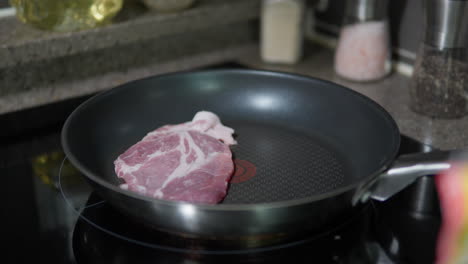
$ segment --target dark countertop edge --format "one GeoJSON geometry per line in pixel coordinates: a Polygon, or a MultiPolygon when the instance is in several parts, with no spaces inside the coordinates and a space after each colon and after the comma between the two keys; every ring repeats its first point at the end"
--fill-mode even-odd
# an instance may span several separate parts
{"type": "Polygon", "coordinates": [[[71,98],[95,93],[103,91],[133,80],[147,77],[153,75],[179,71],[189,70],[226,62],[235,61],[246,54],[250,54],[255,48],[257,44],[253,43],[235,47],[230,47],[196,55],[161,63],[156,63],[143,68],[136,68],[123,72],[110,72],[104,75],[97,76],[87,79],[57,84],[49,87],[45,87],[0,97],[0,115],[3,114],[35,107],[71,98]]]}

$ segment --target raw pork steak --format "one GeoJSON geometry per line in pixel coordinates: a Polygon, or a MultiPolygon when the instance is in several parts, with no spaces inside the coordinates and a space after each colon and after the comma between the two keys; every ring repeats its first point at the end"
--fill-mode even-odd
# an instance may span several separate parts
{"type": "Polygon", "coordinates": [[[116,174],[126,182],[119,187],[137,192],[143,195],[161,199],[213,204],[217,203],[225,197],[228,183],[234,170],[231,152],[229,146],[236,143],[232,136],[234,130],[228,127],[223,126],[217,116],[211,112],[201,111],[196,114],[192,121],[176,125],[167,125],[147,134],[142,140],[131,147],[117,158],[114,162],[116,174]]]}

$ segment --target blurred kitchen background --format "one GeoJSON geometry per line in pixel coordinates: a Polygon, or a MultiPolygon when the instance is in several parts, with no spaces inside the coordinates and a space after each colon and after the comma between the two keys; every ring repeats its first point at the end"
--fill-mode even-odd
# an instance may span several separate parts
{"type": "MultiPolygon", "coordinates": [[[[424,4],[434,0],[365,0],[264,1],[252,0],[201,0],[195,1],[131,0],[70,1],[84,6],[56,6],[57,0],[39,1],[2,0],[0,15],[0,115],[94,93],[134,80],[162,73],[194,69],[233,61],[247,67],[299,73],[333,81],[363,93],[384,106],[396,119],[402,132],[427,144],[442,148],[453,148],[468,145],[467,125],[465,115],[467,109],[463,74],[461,89],[451,90],[447,86],[426,91],[410,81],[418,51],[424,39],[424,4]],[[376,51],[360,62],[376,65],[377,72],[372,73],[362,67],[353,67],[359,58],[352,57],[355,52],[345,37],[338,57],[335,53],[342,26],[350,22],[350,17],[359,22],[381,20],[383,27],[377,30],[373,39],[356,42],[354,46],[366,45],[376,51]],[[370,76],[352,77],[356,69],[370,76]],[[84,8],[93,3],[100,3],[99,9],[84,8]],[[8,3],[18,6],[17,16],[8,3]],[[447,135],[447,126],[458,132],[447,135]],[[71,12],[75,9],[86,10],[85,14],[71,12]],[[420,110],[412,105],[424,105],[420,110]],[[390,39],[391,48],[384,42],[390,39]],[[98,14],[90,17],[92,11],[98,14]],[[354,62],[346,64],[346,59],[354,62]]],[[[454,78],[444,72],[444,83],[452,84],[454,78]]],[[[466,47],[463,47],[461,58],[466,66],[466,47]]]]}
{"type": "MultiPolygon", "coordinates": [[[[394,59],[410,64],[414,62],[419,44],[422,39],[424,30],[423,11],[423,0],[393,0],[388,2],[388,12],[391,37],[394,59]]],[[[322,1],[328,5],[323,4],[323,6],[319,4],[315,13],[316,17],[316,23],[315,27],[318,32],[328,36],[338,36],[341,25],[343,21],[346,0],[340,0],[336,1],[322,1]]]]}
{"type": "MultiPolygon", "coordinates": [[[[144,6],[143,1],[125,0],[124,5],[111,24],[94,29],[71,33],[57,33],[41,30],[21,23],[14,17],[8,1],[2,0],[0,4],[2,16],[1,20],[0,52],[2,59],[0,63],[1,89],[0,113],[12,111],[45,103],[49,101],[107,88],[129,80],[169,71],[180,70],[217,62],[237,59],[247,46],[256,47],[259,40],[260,1],[199,0],[184,10],[176,10],[172,12],[159,12],[144,6]],[[11,101],[13,94],[24,93],[29,99],[19,99],[11,101]],[[89,81],[98,82],[93,85],[85,85],[89,81]],[[46,93],[41,93],[39,87],[46,89],[46,93]],[[191,62],[177,63],[181,59],[191,62]],[[65,88],[70,91],[58,91],[65,88]]],[[[393,59],[407,64],[398,68],[403,74],[410,74],[410,68],[403,66],[411,66],[416,56],[417,49],[423,35],[422,0],[398,0],[389,2],[388,10],[389,14],[393,59]]],[[[333,48],[343,20],[346,0],[330,1],[305,1],[305,39],[333,48]]],[[[317,48],[308,46],[303,49],[307,60],[307,54],[316,52],[317,48]]]]}
{"type": "MultiPolygon", "coordinates": [[[[414,0],[412,1],[404,0],[389,1],[388,9],[391,27],[391,39],[395,54],[400,59],[411,64],[415,57],[419,42],[423,34],[423,0],[414,0]]],[[[332,1],[326,0],[306,0],[310,9],[307,15],[315,15],[315,22],[314,27],[318,32],[328,36],[338,37],[340,27],[343,21],[346,0],[336,0],[332,1]]],[[[0,8],[3,8],[4,12],[11,14],[11,11],[7,11],[11,4],[6,0],[0,1],[0,8]]]]}
{"type": "MultiPolygon", "coordinates": [[[[64,208],[68,208],[57,193],[57,173],[64,155],[60,150],[59,136],[61,125],[73,109],[90,96],[130,81],[165,73],[214,67],[240,67],[283,71],[306,75],[335,82],[368,96],[385,108],[394,118],[405,138],[419,143],[417,150],[466,148],[468,144],[467,90],[468,80],[466,33],[468,26],[464,17],[468,17],[466,1],[452,1],[466,3],[449,10],[448,24],[441,31],[455,31],[443,36],[461,36],[425,48],[425,6],[446,0],[309,0],[122,0],[0,0],[0,171],[2,175],[33,175],[34,181],[27,185],[18,180],[0,197],[7,201],[21,189],[22,194],[16,203],[6,205],[11,217],[4,226],[19,225],[30,226],[30,220],[38,218],[45,223],[58,222],[73,226],[72,220],[54,216],[64,208]],[[368,39],[357,36],[360,30],[346,31],[344,26],[377,21],[377,30],[364,32],[364,36],[376,35],[368,39]],[[37,203],[39,208],[47,208],[41,213],[17,208],[26,208],[32,203],[37,203]],[[363,46],[375,53],[360,56],[359,48],[363,46]],[[56,206],[48,201],[48,195],[57,201],[56,206]],[[433,58],[428,62],[422,59],[433,58]]],[[[425,213],[431,217],[439,214],[432,178],[423,177],[406,193],[412,200],[396,207],[410,210],[410,215],[421,220],[425,213]]],[[[30,237],[18,238],[15,230],[7,233],[26,245],[30,237]]],[[[64,247],[57,241],[57,248],[64,247]]],[[[428,29],[440,29],[437,25],[428,29]]],[[[31,250],[37,247],[31,243],[31,250]]]]}

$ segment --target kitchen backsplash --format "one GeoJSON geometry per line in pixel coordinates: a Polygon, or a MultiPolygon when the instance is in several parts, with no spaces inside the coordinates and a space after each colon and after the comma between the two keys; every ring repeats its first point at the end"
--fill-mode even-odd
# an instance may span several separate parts
{"type": "MultiPolygon", "coordinates": [[[[391,0],[389,3],[389,12],[391,32],[392,44],[396,58],[408,63],[412,63],[422,37],[423,29],[423,0],[391,0]]],[[[327,8],[321,9],[320,6],[316,12],[316,27],[319,32],[336,36],[338,34],[340,26],[342,22],[346,0],[329,0],[327,8]]]]}

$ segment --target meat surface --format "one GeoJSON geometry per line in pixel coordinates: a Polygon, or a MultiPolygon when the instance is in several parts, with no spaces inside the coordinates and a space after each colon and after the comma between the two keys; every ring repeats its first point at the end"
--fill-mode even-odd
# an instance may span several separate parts
{"type": "Polygon", "coordinates": [[[215,204],[222,200],[226,194],[228,183],[233,173],[234,167],[231,152],[229,146],[236,143],[232,136],[234,129],[222,125],[216,114],[202,110],[196,114],[192,121],[180,124],[163,126],[149,133],[140,141],[128,149],[114,161],[116,175],[125,181],[120,187],[140,194],[159,199],[183,201],[198,203],[215,204]]]}

